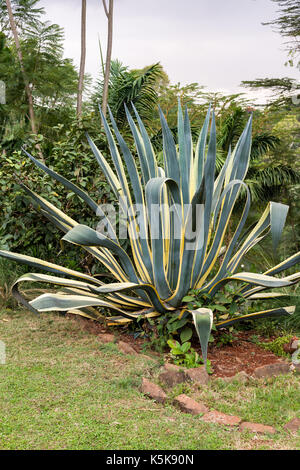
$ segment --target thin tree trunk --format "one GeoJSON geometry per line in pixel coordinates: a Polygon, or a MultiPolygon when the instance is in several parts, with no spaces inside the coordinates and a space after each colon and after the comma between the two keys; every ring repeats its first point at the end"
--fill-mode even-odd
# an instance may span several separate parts
{"type": "Polygon", "coordinates": [[[102,105],[102,110],[105,117],[106,113],[108,101],[108,93],[109,81],[111,62],[112,49],[113,27],[113,0],[109,0],[109,8],[107,8],[106,0],[102,0],[104,8],[108,21],[108,29],[107,50],[106,57],[105,70],[103,90],[102,105]]]}
{"type": "Polygon", "coordinates": [[[84,75],[85,70],[86,50],[86,0],[82,0],[82,4],[81,27],[81,56],[79,76],[78,90],[77,101],[77,118],[79,119],[82,114],[82,97],[83,93],[84,75]]]}
{"type": "MultiPolygon", "coordinates": [[[[28,100],[29,112],[29,118],[31,126],[32,132],[37,137],[37,131],[33,103],[33,99],[29,83],[25,70],[23,60],[22,51],[20,45],[18,34],[14,17],[10,0],[6,0],[6,2],[9,18],[10,24],[14,39],[21,70],[25,86],[25,90],[27,95],[28,100]]],[[[39,144],[36,144],[37,150],[38,148],[40,159],[44,160],[39,144]]]]}

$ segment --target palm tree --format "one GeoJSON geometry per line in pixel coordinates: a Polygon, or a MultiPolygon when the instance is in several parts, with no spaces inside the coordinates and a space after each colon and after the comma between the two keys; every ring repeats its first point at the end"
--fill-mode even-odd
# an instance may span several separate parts
{"type": "MultiPolygon", "coordinates": [[[[127,127],[127,123],[124,105],[130,106],[133,103],[141,117],[147,125],[152,114],[153,108],[157,104],[158,96],[155,86],[163,74],[162,66],[158,63],[147,67],[141,70],[130,70],[118,60],[111,61],[111,69],[108,88],[109,92],[108,97],[108,102],[119,128],[123,129],[127,127]]],[[[92,99],[93,102],[99,103],[103,94],[104,82],[104,76],[98,80],[92,99]]]]}
{"type": "MultiPolygon", "coordinates": [[[[264,157],[275,152],[281,141],[278,137],[269,132],[259,132],[253,136],[249,168],[245,182],[249,187],[253,201],[268,201],[289,186],[300,182],[300,172],[288,165],[279,162],[274,164],[271,159],[267,165],[264,161],[264,157]]],[[[226,113],[225,117],[221,123],[218,142],[220,164],[224,164],[223,163],[230,147],[235,144],[239,135],[245,124],[248,114],[243,108],[234,105],[230,111],[226,113]]]]}

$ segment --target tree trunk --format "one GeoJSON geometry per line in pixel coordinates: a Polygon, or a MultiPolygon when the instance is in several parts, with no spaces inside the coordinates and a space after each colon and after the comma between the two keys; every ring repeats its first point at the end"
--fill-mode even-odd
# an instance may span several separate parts
{"type": "Polygon", "coordinates": [[[107,7],[106,0],[102,0],[104,8],[108,21],[108,29],[107,50],[106,57],[105,70],[103,90],[102,105],[102,110],[105,117],[106,113],[108,101],[108,93],[109,81],[111,62],[112,48],[113,26],[113,0],[109,0],[109,10],[107,7]]]}
{"type": "Polygon", "coordinates": [[[81,56],[79,76],[78,90],[77,101],[77,118],[79,119],[82,114],[82,97],[83,93],[84,75],[85,68],[86,52],[86,0],[82,0],[82,4],[81,27],[81,56]]]}
{"type": "MultiPolygon", "coordinates": [[[[20,45],[18,34],[14,17],[10,0],[6,0],[6,2],[9,18],[10,25],[13,35],[16,47],[17,53],[24,82],[25,86],[25,90],[27,95],[28,100],[29,112],[29,116],[32,132],[37,137],[37,131],[33,103],[33,99],[29,83],[26,72],[24,66],[22,52],[20,45]]],[[[44,161],[44,160],[39,144],[36,144],[37,150],[38,148],[40,158],[44,161]]]]}

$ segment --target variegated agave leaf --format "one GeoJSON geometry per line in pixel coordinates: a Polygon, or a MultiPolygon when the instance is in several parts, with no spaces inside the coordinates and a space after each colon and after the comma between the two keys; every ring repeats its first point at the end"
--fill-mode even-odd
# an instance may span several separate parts
{"type": "Polygon", "coordinates": [[[199,338],[202,351],[203,358],[205,366],[207,361],[207,349],[210,335],[213,323],[213,313],[211,309],[205,308],[199,308],[191,311],[196,330],[199,338]]]}

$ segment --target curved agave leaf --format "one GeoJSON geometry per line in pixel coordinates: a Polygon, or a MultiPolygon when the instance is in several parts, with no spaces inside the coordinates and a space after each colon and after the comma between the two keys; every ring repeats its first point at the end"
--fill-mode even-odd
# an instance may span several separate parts
{"type": "Polygon", "coordinates": [[[113,128],[124,157],[133,190],[133,193],[135,198],[135,202],[138,206],[137,210],[140,212],[138,220],[139,220],[138,227],[139,238],[141,246],[142,256],[150,279],[153,283],[153,272],[152,259],[148,243],[147,228],[147,221],[146,214],[144,197],[140,179],[134,158],[120,133],[109,107],[108,108],[113,128]]]}
{"type": "Polygon", "coordinates": [[[276,241],[276,244],[280,238],[283,227],[287,213],[288,207],[278,203],[270,202],[267,207],[262,216],[255,226],[253,228],[242,245],[236,253],[231,260],[228,265],[228,270],[234,273],[237,269],[240,262],[243,256],[256,244],[262,239],[261,236],[266,236],[269,230],[271,230],[272,236],[276,241]],[[275,219],[277,222],[274,227],[272,223],[275,219]]]}
{"type": "Polygon", "coordinates": [[[86,307],[88,308],[75,309],[71,309],[67,311],[68,314],[79,315],[85,318],[86,318],[103,322],[106,317],[103,317],[105,316],[98,314],[93,316],[92,307],[86,307]]]}
{"type": "Polygon", "coordinates": [[[33,273],[28,273],[18,278],[15,282],[12,287],[12,292],[16,299],[26,307],[34,313],[38,313],[19,291],[18,285],[23,282],[34,282],[51,284],[63,286],[67,287],[80,288],[81,291],[85,293],[90,293],[90,288],[94,285],[86,282],[52,276],[47,275],[43,274],[33,273]]]}
{"type": "Polygon", "coordinates": [[[48,294],[43,294],[35,299],[29,302],[30,305],[39,312],[54,311],[63,311],[76,310],[81,309],[85,307],[95,306],[104,307],[120,312],[122,315],[131,320],[133,318],[128,312],[121,309],[113,303],[98,299],[93,296],[74,295],[56,294],[50,294],[46,293],[48,294]]]}
{"type": "MultiPolygon", "coordinates": [[[[244,182],[237,180],[232,180],[225,188],[219,201],[218,205],[221,205],[228,192],[236,185],[240,187],[244,186],[246,188],[247,196],[242,215],[234,234],[228,246],[224,257],[218,272],[208,285],[205,286],[205,290],[209,291],[213,285],[214,285],[224,277],[230,270],[228,265],[232,253],[235,247],[244,226],[250,210],[250,192],[247,186],[244,182]]],[[[221,235],[218,239],[218,229],[221,227],[223,234],[226,229],[228,217],[226,210],[224,215],[221,210],[220,220],[212,246],[206,261],[207,264],[213,266],[219,254],[222,247],[223,238],[221,235]]],[[[238,192],[235,197],[235,201],[237,200],[238,192]]]]}
{"type": "Polygon", "coordinates": [[[109,326],[122,325],[127,324],[134,320],[139,320],[141,317],[146,318],[154,318],[160,316],[161,314],[153,309],[149,309],[145,311],[145,310],[138,312],[134,313],[134,318],[130,319],[120,316],[113,316],[108,318],[107,321],[107,325],[109,326]]]}
{"type": "Polygon", "coordinates": [[[207,365],[207,351],[209,339],[213,323],[213,314],[212,310],[205,308],[200,308],[195,310],[191,310],[192,315],[196,330],[199,337],[202,353],[203,358],[205,366],[207,365]]]}
{"type": "Polygon", "coordinates": [[[4,250],[0,250],[0,256],[15,261],[34,267],[51,272],[58,274],[65,275],[76,278],[76,279],[85,280],[92,284],[97,285],[102,285],[102,282],[95,278],[86,274],[58,265],[36,258],[29,256],[4,250]]]}
{"type": "Polygon", "coordinates": [[[180,186],[182,194],[183,202],[184,204],[188,204],[190,201],[190,172],[192,159],[191,134],[189,121],[187,111],[185,111],[185,118],[183,115],[181,106],[180,99],[178,99],[178,134],[179,156],[180,178],[180,186]]]}
{"type": "MultiPolygon", "coordinates": [[[[87,139],[93,153],[99,165],[106,177],[106,178],[110,185],[116,197],[119,198],[120,196],[120,202],[123,202],[124,194],[122,190],[121,184],[117,177],[108,163],[102,154],[96,146],[93,141],[87,133],[86,135],[87,139]]],[[[121,204],[121,207],[124,211],[124,204],[121,204]]]]}
{"type": "Polygon", "coordinates": [[[145,127],[133,103],[131,101],[131,105],[135,114],[139,128],[141,137],[142,137],[142,144],[144,148],[146,160],[147,160],[149,168],[149,176],[150,178],[154,178],[158,176],[158,168],[156,158],[152,147],[150,138],[149,137],[145,127]]]}
{"type": "MultiPolygon", "coordinates": [[[[268,270],[263,274],[267,275],[272,274],[276,274],[292,267],[300,262],[300,252],[298,252],[274,267],[268,270]]],[[[251,284],[238,291],[241,294],[245,297],[250,296],[253,291],[256,292],[258,288],[253,289],[253,284],[252,286],[251,284]]],[[[299,273],[297,274],[295,280],[293,274],[293,280],[297,281],[299,273]]],[[[262,291],[262,288],[258,289],[262,291]]]]}
{"type": "Polygon", "coordinates": [[[290,268],[299,263],[300,263],[300,251],[299,251],[274,267],[266,271],[264,274],[271,274],[273,275],[278,274],[278,273],[290,268]]]}
{"type": "MultiPolygon", "coordinates": [[[[42,169],[45,173],[49,174],[52,178],[61,183],[67,188],[74,192],[76,194],[83,200],[87,203],[89,207],[106,221],[107,226],[112,238],[117,239],[117,238],[112,225],[108,218],[101,209],[101,208],[86,192],[82,190],[77,186],[59,174],[49,168],[43,163],[36,159],[31,155],[23,148],[23,152],[28,156],[35,165],[42,169]]],[[[24,184],[22,187],[28,189],[24,184]]]]}
{"type": "MultiPolygon", "coordinates": [[[[66,232],[72,228],[79,224],[56,207],[52,204],[31,190],[26,186],[22,183],[20,183],[21,187],[25,190],[38,205],[43,214],[53,223],[64,232],[66,232]]],[[[101,252],[94,248],[88,247],[83,248],[90,253],[105,266],[109,269],[112,274],[120,281],[124,282],[127,278],[122,269],[109,251],[102,250],[101,252]]]]}
{"type": "Polygon", "coordinates": [[[240,273],[234,274],[230,276],[226,277],[214,284],[208,292],[211,297],[214,296],[217,291],[224,285],[230,281],[234,280],[235,281],[247,282],[256,285],[268,288],[272,288],[285,287],[293,284],[292,282],[286,278],[277,278],[270,276],[259,274],[247,272],[242,272],[240,273]]]}
{"type": "Polygon", "coordinates": [[[291,297],[291,294],[276,292],[269,292],[267,293],[259,293],[250,295],[247,299],[248,300],[255,300],[270,299],[282,297],[291,297]]]}
{"type": "MultiPolygon", "coordinates": [[[[228,155],[224,164],[214,184],[214,189],[212,205],[212,213],[214,216],[213,222],[214,226],[213,226],[215,230],[215,228],[218,214],[218,209],[220,208],[218,202],[219,202],[224,184],[226,173],[227,168],[230,160],[231,160],[231,147],[229,147],[228,155]]],[[[230,183],[226,186],[228,187],[230,183]]]]}
{"type": "Polygon", "coordinates": [[[140,163],[142,175],[142,179],[144,186],[145,186],[151,177],[150,175],[151,173],[148,161],[144,143],[138,129],[133,120],[131,115],[128,110],[127,106],[125,104],[125,110],[128,122],[130,126],[131,131],[134,138],[135,144],[137,151],[140,163]]]}
{"type": "Polygon", "coordinates": [[[94,230],[87,226],[80,224],[78,224],[69,231],[66,234],[62,239],[71,243],[82,246],[87,246],[91,247],[100,246],[109,249],[119,257],[121,263],[124,270],[133,282],[138,282],[138,278],[131,260],[126,252],[116,243],[112,240],[107,237],[103,234],[94,230]]]}
{"type": "Polygon", "coordinates": [[[110,284],[106,284],[98,288],[90,287],[91,291],[100,294],[105,294],[118,292],[123,291],[121,292],[128,291],[141,291],[141,290],[146,292],[150,299],[152,304],[158,312],[163,313],[169,310],[174,310],[169,306],[163,302],[155,288],[150,284],[121,283],[114,283],[110,284]]]}
{"type": "Polygon", "coordinates": [[[159,106],[159,111],[162,128],[164,153],[163,151],[164,159],[164,164],[166,177],[171,179],[175,181],[179,187],[180,185],[180,171],[178,159],[177,152],[173,136],[162,111],[159,106]]]}
{"type": "Polygon", "coordinates": [[[88,194],[79,188],[79,187],[72,183],[61,175],[57,173],[49,168],[43,163],[35,158],[30,154],[22,147],[23,152],[27,155],[34,164],[40,168],[46,173],[52,177],[52,178],[61,183],[67,188],[71,190],[87,203],[92,210],[96,213],[98,206],[96,202],[92,200],[88,194]]]}
{"type": "MultiPolygon", "coordinates": [[[[174,217],[174,224],[178,234],[179,229],[181,232],[183,214],[179,213],[182,209],[180,192],[177,183],[170,178],[163,178],[157,177],[149,180],[146,186],[146,197],[148,217],[152,244],[153,265],[155,284],[161,297],[165,299],[171,296],[171,292],[170,285],[167,278],[166,271],[165,237],[163,231],[163,222],[161,213],[155,214],[155,211],[161,208],[162,193],[165,187],[167,188],[175,206],[174,217]]],[[[171,265],[171,270],[173,274],[179,272],[180,256],[180,252],[181,236],[172,242],[170,258],[168,260],[171,265]]]]}
{"type": "Polygon", "coordinates": [[[190,180],[191,186],[191,195],[193,196],[197,188],[199,188],[201,184],[203,176],[205,161],[205,152],[209,127],[210,118],[211,114],[211,104],[209,106],[204,123],[199,136],[196,148],[194,161],[192,162],[191,169],[191,176],[190,180]]]}
{"type": "Polygon", "coordinates": [[[216,326],[218,329],[221,328],[226,328],[241,321],[250,320],[254,320],[268,317],[285,315],[286,316],[292,315],[295,311],[296,306],[290,306],[288,307],[281,307],[273,309],[267,310],[240,316],[217,323],[216,326]]]}
{"type": "MultiPolygon", "coordinates": [[[[244,298],[248,298],[251,295],[255,293],[260,292],[267,289],[269,287],[265,286],[253,287],[253,285],[252,283],[250,287],[247,287],[247,291],[243,292],[241,291],[237,293],[239,294],[243,293],[242,294],[244,298]]],[[[295,284],[299,282],[300,280],[300,272],[298,272],[280,279],[285,279],[283,280],[288,281],[290,286],[295,284]]]]}
{"type": "Polygon", "coordinates": [[[276,252],[276,249],[279,243],[286,219],[289,208],[289,206],[283,204],[272,202],[270,210],[270,219],[271,231],[273,247],[273,251],[276,252]]]}

